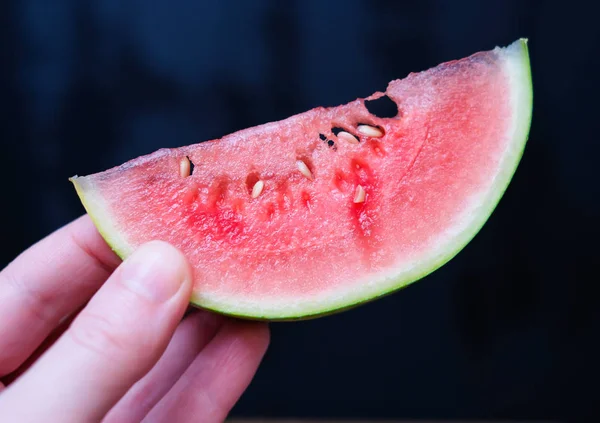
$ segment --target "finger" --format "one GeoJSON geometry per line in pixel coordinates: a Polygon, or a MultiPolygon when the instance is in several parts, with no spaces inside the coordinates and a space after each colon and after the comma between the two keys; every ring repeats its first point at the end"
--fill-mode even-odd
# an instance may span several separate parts
{"type": "Polygon", "coordinates": [[[77,311],[65,319],[45,338],[37,349],[13,372],[4,377],[3,380],[7,386],[14,382],[19,377],[29,369],[40,357],[44,353],[57,341],[68,328],[77,314],[77,311]]]}
{"type": "Polygon", "coordinates": [[[59,323],[64,318],[86,302],[119,264],[120,260],[110,249],[99,234],[87,215],[65,226],[36,244],[19,256],[0,273],[0,377],[13,371],[24,362],[59,323]]]}
{"type": "Polygon", "coordinates": [[[210,344],[203,350],[169,392],[147,416],[144,422],[164,422],[168,421],[185,422],[221,423],[249,384],[256,371],[269,343],[269,327],[262,324],[227,320],[210,344]]]}
{"type": "Polygon", "coordinates": [[[180,325],[165,352],[158,362],[146,376],[136,383],[108,414],[102,423],[117,423],[140,422],[154,406],[172,387],[198,354],[212,339],[223,322],[223,318],[215,314],[199,311],[186,318],[180,325]]]}
{"type": "Polygon", "coordinates": [[[78,422],[99,421],[127,390],[153,367],[164,352],[188,304],[191,293],[191,269],[179,251],[163,242],[152,242],[140,248],[118,268],[58,341],[24,374],[4,391],[0,399],[0,414],[8,421],[45,421],[78,422]]]}

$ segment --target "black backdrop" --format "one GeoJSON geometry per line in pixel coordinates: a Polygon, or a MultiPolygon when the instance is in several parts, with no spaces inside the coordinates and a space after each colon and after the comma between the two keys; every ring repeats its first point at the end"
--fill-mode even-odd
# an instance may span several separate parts
{"type": "Polygon", "coordinates": [[[220,136],[235,130],[281,118],[320,105],[336,105],[384,88],[388,80],[525,36],[530,39],[535,95],[534,115],[530,141],[520,167],[498,210],[475,240],[447,266],[402,292],[344,314],[308,322],[273,325],[272,345],[254,382],[233,413],[242,416],[401,417],[592,417],[598,408],[599,347],[593,342],[600,328],[597,282],[600,189],[596,165],[599,156],[598,71],[600,63],[598,9],[591,1],[477,0],[421,0],[417,1],[353,0],[152,1],[140,0],[4,0],[0,2],[1,78],[1,188],[0,267],[37,239],[82,213],[82,208],[67,177],[99,171],[158,148],[183,145],[220,136]]]}

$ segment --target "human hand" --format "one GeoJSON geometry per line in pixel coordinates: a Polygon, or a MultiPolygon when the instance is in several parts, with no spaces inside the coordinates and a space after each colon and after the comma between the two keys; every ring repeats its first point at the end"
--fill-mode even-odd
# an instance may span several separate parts
{"type": "Polygon", "coordinates": [[[191,293],[191,269],[181,253],[165,243],[152,242],[141,247],[122,264],[99,235],[88,216],[84,216],[55,232],[26,251],[0,272],[0,379],[0,422],[115,422],[222,422],[251,380],[269,343],[269,329],[263,324],[237,321],[203,311],[194,311],[183,319],[191,293]]]}

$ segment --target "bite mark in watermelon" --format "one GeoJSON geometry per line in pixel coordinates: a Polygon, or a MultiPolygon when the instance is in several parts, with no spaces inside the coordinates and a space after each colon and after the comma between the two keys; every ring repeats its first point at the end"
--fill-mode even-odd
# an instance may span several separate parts
{"type": "Polygon", "coordinates": [[[377,92],[365,100],[374,100],[386,95],[399,107],[395,117],[378,117],[368,112],[364,98],[337,107],[317,108],[281,121],[246,129],[215,140],[173,149],[163,149],[91,176],[71,178],[85,208],[108,243],[124,259],[141,244],[153,239],[166,240],[183,251],[193,265],[195,276],[192,304],[222,313],[254,319],[282,320],[315,317],[348,308],[395,291],[427,275],[450,260],[475,236],[493,211],[517,168],[528,136],[532,110],[532,88],[527,42],[524,38],[507,47],[480,53],[390,82],[385,93],[377,92]]]}

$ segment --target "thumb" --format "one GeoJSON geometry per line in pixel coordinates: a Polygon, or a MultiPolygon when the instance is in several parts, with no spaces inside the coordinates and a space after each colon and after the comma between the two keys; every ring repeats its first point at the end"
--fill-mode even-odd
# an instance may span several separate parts
{"type": "Polygon", "coordinates": [[[19,379],[0,395],[0,416],[2,420],[23,422],[40,421],[82,422],[99,421],[133,384],[152,368],[164,351],[187,307],[191,293],[191,269],[181,253],[166,243],[154,241],[141,247],[117,269],[55,345],[19,379]]]}

